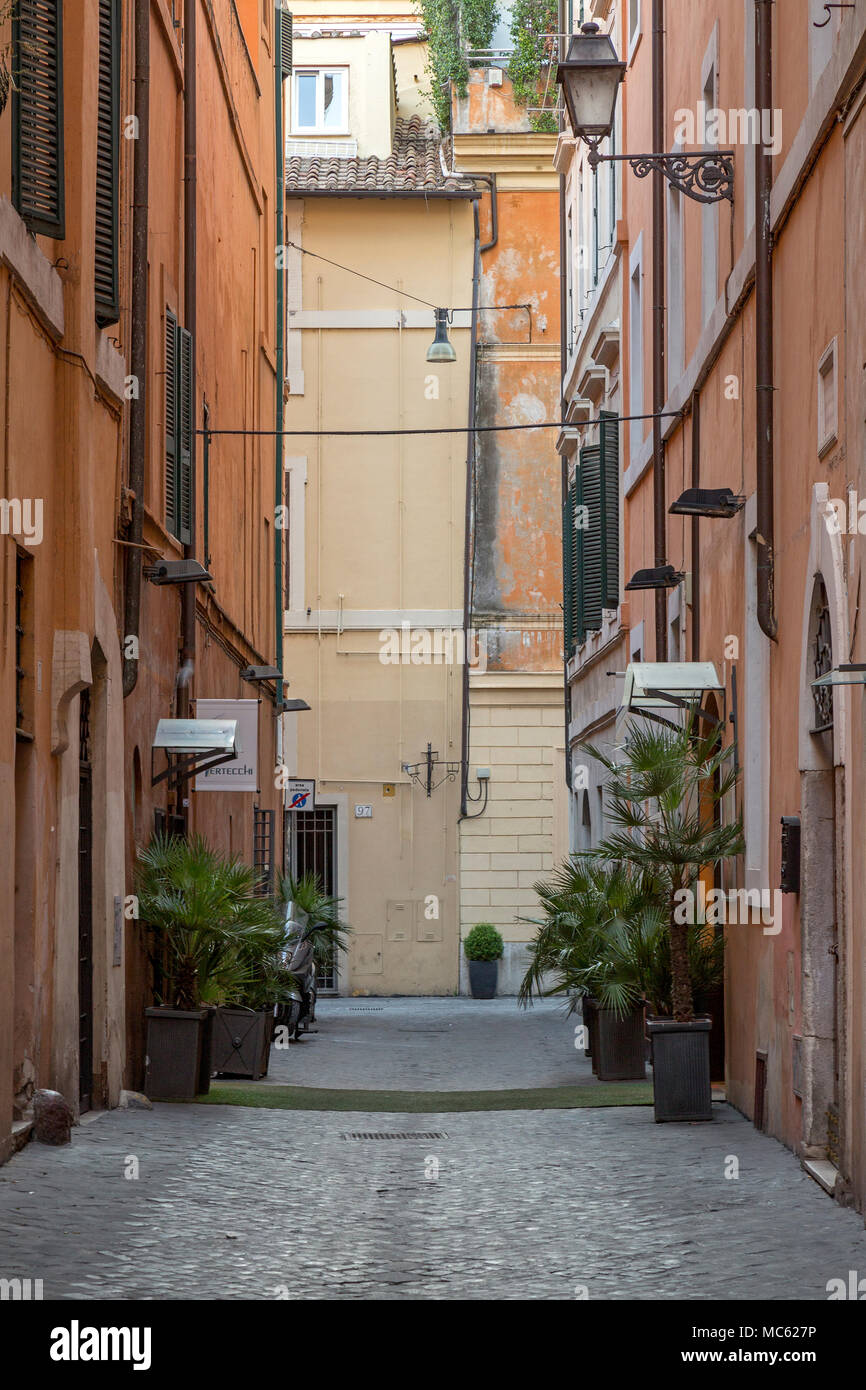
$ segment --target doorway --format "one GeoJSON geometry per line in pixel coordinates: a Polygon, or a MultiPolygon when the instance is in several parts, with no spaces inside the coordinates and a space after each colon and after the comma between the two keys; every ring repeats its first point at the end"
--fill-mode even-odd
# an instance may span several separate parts
{"type": "MultiPolygon", "coordinates": [[[[337,808],[332,806],[318,806],[310,811],[286,811],[285,843],[288,851],[290,873],[297,879],[311,873],[316,875],[322,892],[330,896],[337,896],[337,808]]],[[[339,986],[337,953],[333,953],[326,967],[318,972],[319,993],[336,993],[339,986]]]]}
{"type": "Polygon", "coordinates": [[[79,826],[78,849],[78,987],[79,1029],[79,1107],[82,1112],[91,1109],[93,1084],[93,785],[91,759],[91,693],[88,687],[80,693],[79,742],[79,826]]]}

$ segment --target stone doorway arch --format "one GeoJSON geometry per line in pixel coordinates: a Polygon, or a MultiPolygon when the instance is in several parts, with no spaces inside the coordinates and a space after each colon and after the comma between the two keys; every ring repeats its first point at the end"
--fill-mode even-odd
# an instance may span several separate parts
{"type": "Polygon", "coordinates": [[[848,736],[848,693],[843,687],[814,689],[812,680],[848,659],[849,646],[843,552],[826,483],[813,487],[809,560],[805,581],[801,647],[799,707],[799,759],[801,802],[800,924],[802,1036],[795,1064],[802,1104],[802,1146],[805,1159],[828,1159],[835,1168],[845,1171],[847,1069],[845,1059],[846,959],[845,807],[848,736]]]}

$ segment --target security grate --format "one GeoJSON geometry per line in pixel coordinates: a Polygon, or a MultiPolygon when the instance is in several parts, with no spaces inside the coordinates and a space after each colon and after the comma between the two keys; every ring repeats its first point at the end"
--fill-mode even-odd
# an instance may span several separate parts
{"type": "Polygon", "coordinates": [[[256,875],[256,886],[255,891],[257,895],[269,897],[273,891],[274,838],[275,834],[275,812],[270,809],[265,809],[255,806],[254,811],[253,850],[253,865],[256,875]]]}
{"type": "Polygon", "coordinates": [[[445,1132],[346,1132],[341,1135],[341,1139],[348,1140],[434,1140],[448,1139],[449,1135],[445,1132]]]}

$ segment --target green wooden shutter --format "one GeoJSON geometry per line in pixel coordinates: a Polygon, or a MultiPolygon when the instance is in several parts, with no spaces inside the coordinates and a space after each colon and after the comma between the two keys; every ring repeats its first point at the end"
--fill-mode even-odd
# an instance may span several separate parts
{"type": "Polygon", "coordinates": [[[120,0],[99,0],[99,42],[94,267],[96,321],[102,327],[118,322],[119,314],[118,209],[120,121],[120,37],[121,21],[120,0]]]}
{"type": "Polygon", "coordinates": [[[277,37],[281,80],[285,80],[290,75],[292,67],[293,16],[289,11],[278,7],[276,11],[276,17],[277,37]]]}
{"type": "Polygon", "coordinates": [[[604,549],[602,518],[601,449],[598,445],[584,447],[580,452],[581,501],[588,511],[587,525],[582,537],[582,560],[583,624],[587,630],[599,630],[602,625],[602,610],[604,606],[603,583],[604,549]]]}
{"type": "Polygon", "coordinates": [[[165,321],[165,365],[164,378],[165,400],[165,471],[166,527],[172,534],[178,535],[178,338],[178,325],[176,316],[166,308],[165,321]]]}
{"type": "Polygon", "coordinates": [[[572,525],[572,556],[571,560],[573,593],[573,649],[584,642],[586,633],[583,572],[584,552],[584,538],[582,476],[579,465],[575,471],[573,486],[572,525]]]}
{"type": "Polygon", "coordinates": [[[63,124],[62,0],[17,0],[13,14],[12,37],[12,203],[30,231],[58,239],[65,238],[65,224],[63,124]]]}
{"type": "Polygon", "coordinates": [[[574,487],[572,483],[568,488],[562,511],[563,598],[563,630],[564,650],[566,658],[570,658],[574,650],[574,580],[572,560],[572,553],[574,522],[574,487]]]}
{"type": "Polygon", "coordinates": [[[179,424],[178,454],[179,460],[179,526],[176,534],[184,545],[191,544],[192,470],[194,451],[194,441],[193,396],[194,392],[192,338],[188,331],[182,328],[179,331],[179,373],[178,390],[179,424]]]}
{"type": "Polygon", "coordinates": [[[620,487],[619,464],[619,419],[617,415],[600,411],[601,487],[603,555],[603,583],[602,587],[603,607],[611,609],[618,608],[620,600],[619,547],[619,507],[620,487]]]}

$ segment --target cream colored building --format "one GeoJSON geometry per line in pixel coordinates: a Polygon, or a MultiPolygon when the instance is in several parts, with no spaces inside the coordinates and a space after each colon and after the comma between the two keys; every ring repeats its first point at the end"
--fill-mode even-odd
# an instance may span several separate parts
{"type": "Polygon", "coordinates": [[[472,62],[467,95],[454,94],[452,139],[440,142],[427,98],[426,43],[413,4],[344,4],[340,10],[312,3],[296,9],[288,133],[286,233],[289,276],[286,430],[433,431],[416,435],[289,436],[286,449],[289,526],[285,628],[290,693],[308,701],[312,711],[291,717],[285,751],[292,773],[317,780],[315,812],[286,813],[291,868],[314,867],[342,898],[356,935],[335,985],[341,992],[437,994],[467,987],[461,940],[479,919],[496,922],[507,942],[499,992],[516,990],[536,901],[532,886],[566,850],[559,475],[555,428],[473,436],[469,425],[558,421],[560,383],[558,197],[554,135],[534,133],[489,59],[472,62]],[[434,329],[433,306],[454,310],[449,330],[457,362],[433,367],[424,360],[434,329]],[[427,796],[425,758],[428,743],[436,755],[427,796]],[[454,633],[454,660],[435,658],[454,633]],[[474,663],[466,681],[463,647],[474,663]],[[400,633],[396,662],[386,659],[400,633]]]}
{"type": "Polygon", "coordinates": [[[445,766],[434,768],[434,782],[460,759],[462,686],[460,663],[435,658],[434,638],[462,628],[465,489],[470,358],[470,313],[456,313],[450,333],[458,361],[433,367],[424,360],[435,331],[433,305],[464,310],[471,305],[475,187],[443,171],[438,137],[421,110],[424,56],[411,6],[345,5],[338,16],[312,4],[295,13],[293,77],[288,132],[286,234],[289,271],[286,428],[290,431],[354,431],[349,437],[294,435],[286,441],[288,528],[284,652],[291,696],[307,699],[312,711],[287,718],[286,758],[292,773],[316,779],[316,811],[287,813],[292,868],[314,867],[342,898],[355,934],[335,984],[343,993],[442,994],[458,986],[458,778],[444,781],[429,795],[401,769],[420,762],[429,743],[445,766]],[[383,283],[374,285],[330,261],[383,283]]]}
{"type": "MultiPolygon", "coordinates": [[[[530,113],[516,102],[507,73],[508,52],[471,56],[466,96],[455,95],[452,113],[454,167],[486,179],[480,247],[480,305],[477,364],[476,386],[478,434],[473,458],[470,584],[471,622],[485,648],[486,662],[469,673],[468,794],[461,826],[461,917],[464,937],[479,920],[494,923],[506,942],[497,988],[500,993],[516,993],[526,965],[526,944],[535,934],[530,920],[539,916],[535,886],[568,851],[562,646],[561,465],[556,450],[560,404],[559,178],[553,163],[557,135],[532,129],[530,113]],[[488,427],[499,424],[545,427],[492,433],[488,427]]],[[[461,954],[464,988],[468,972],[461,954]]]]}

